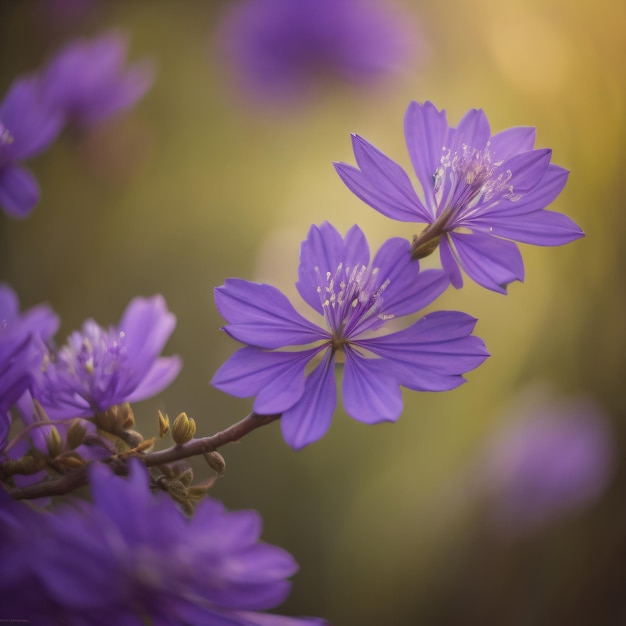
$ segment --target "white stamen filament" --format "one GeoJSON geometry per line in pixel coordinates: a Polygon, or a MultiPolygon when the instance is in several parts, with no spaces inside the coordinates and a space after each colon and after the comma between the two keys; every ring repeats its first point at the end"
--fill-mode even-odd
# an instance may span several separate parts
{"type": "Polygon", "coordinates": [[[326,271],[325,280],[318,267],[314,268],[319,282],[316,290],[319,295],[327,325],[332,335],[334,348],[339,349],[349,339],[350,333],[361,322],[375,315],[380,319],[386,320],[395,317],[391,314],[380,314],[383,303],[382,294],[389,284],[389,279],[378,285],[378,268],[369,269],[365,266],[345,267],[341,262],[334,274],[326,271]]]}
{"type": "Polygon", "coordinates": [[[440,209],[440,217],[448,223],[454,219],[458,213],[485,203],[505,199],[517,202],[522,196],[514,193],[513,186],[509,184],[513,174],[511,170],[501,171],[496,177],[494,174],[504,161],[492,161],[489,141],[483,150],[479,150],[463,143],[459,151],[453,152],[448,148],[443,148],[439,166],[433,175],[433,189],[436,201],[440,209]]]}

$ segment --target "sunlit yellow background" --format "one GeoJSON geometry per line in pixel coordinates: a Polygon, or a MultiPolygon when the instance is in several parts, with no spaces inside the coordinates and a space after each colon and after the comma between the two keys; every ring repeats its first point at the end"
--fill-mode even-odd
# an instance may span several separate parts
{"type": "MultiPolygon", "coordinates": [[[[35,70],[71,37],[96,35],[115,26],[131,36],[130,59],[152,56],[160,66],[156,84],[134,109],[84,135],[66,132],[48,152],[30,162],[44,195],[29,220],[15,222],[0,214],[0,278],[16,290],[24,307],[47,301],[63,318],[58,342],[90,316],[103,325],[115,324],[133,296],[162,293],[179,322],[165,352],[181,354],[186,366],[166,392],[135,407],[145,436],[155,433],[157,408],[175,415],[183,409],[197,420],[199,435],[210,435],[246,415],[252,402],[229,397],[209,387],[210,376],[238,346],[218,329],[224,323],[213,306],[212,289],[231,276],[272,283],[293,294],[299,245],[311,224],[329,220],[343,231],[357,222],[376,247],[389,236],[412,236],[415,227],[386,219],[352,196],[330,166],[333,159],[353,162],[349,132],[358,132],[409,169],[401,122],[409,100],[432,100],[454,125],[469,107],[484,108],[495,131],[518,125],[537,126],[538,147],[553,147],[553,162],[572,170],[568,184],[552,208],[572,216],[588,236],[563,248],[522,247],[526,268],[526,283],[512,285],[506,298],[468,283],[462,291],[448,290],[435,306],[474,314],[492,357],[457,390],[443,394],[405,393],[405,411],[395,425],[363,426],[338,411],[327,437],[296,454],[283,441],[276,423],[223,450],[228,468],[212,492],[232,508],[256,508],[264,517],[264,538],[291,551],[301,566],[284,614],[323,616],[336,626],[437,626],[598,625],[626,623],[626,477],[621,459],[608,492],[594,506],[529,536],[504,539],[489,532],[484,503],[468,485],[485,443],[519,393],[534,383],[548,384],[559,394],[592,393],[612,416],[618,449],[626,450],[625,195],[626,4],[613,0],[584,3],[567,0],[398,2],[422,31],[421,55],[376,89],[364,91],[338,86],[323,90],[299,109],[272,114],[236,97],[211,40],[225,2],[206,0],[97,1],[80,20],[55,20],[34,0],[4,0],[0,5],[0,94],[21,73],[35,70]]],[[[196,463],[198,477],[210,470],[196,463]]]]}

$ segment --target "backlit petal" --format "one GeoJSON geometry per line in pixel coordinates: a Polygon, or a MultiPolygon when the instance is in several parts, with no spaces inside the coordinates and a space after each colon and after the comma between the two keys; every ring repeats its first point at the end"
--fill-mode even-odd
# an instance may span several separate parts
{"type": "Polygon", "coordinates": [[[330,427],[337,401],[334,368],[334,360],[329,351],[314,371],[307,377],[304,394],[295,405],[282,414],[281,426],[284,439],[293,448],[298,450],[310,444],[324,436],[330,427]]]}
{"type": "Polygon", "coordinates": [[[448,125],[445,110],[440,111],[430,102],[425,102],[423,105],[415,101],[410,103],[404,118],[404,129],[408,151],[416,174],[422,186],[427,209],[434,216],[435,203],[433,189],[433,177],[439,165],[448,132],[448,125]]]}
{"type": "Polygon", "coordinates": [[[490,290],[505,294],[507,285],[514,281],[524,281],[524,267],[520,251],[514,243],[486,234],[477,232],[470,234],[452,232],[450,236],[454,244],[461,266],[471,279],[490,290]]]}
{"type": "Polygon", "coordinates": [[[319,226],[312,225],[306,238],[301,246],[297,288],[300,296],[313,308],[323,315],[323,309],[320,296],[317,290],[320,285],[319,273],[325,276],[327,272],[335,273],[340,263],[345,267],[353,267],[357,265],[368,265],[370,257],[369,247],[365,236],[359,227],[355,225],[349,230],[344,239],[331,223],[326,222],[319,226]]]}
{"type": "Polygon", "coordinates": [[[304,392],[305,379],[304,370],[307,364],[320,349],[291,352],[270,352],[246,346],[235,353],[217,371],[211,382],[214,387],[237,397],[256,396],[254,407],[255,412],[266,415],[285,411],[298,401],[304,392]]]}
{"type": "Polygon", "coordinates": [[[382,359],[364,359],[349,348],[345,352],[346,358],[343,376],[342,395],[343,403],[346,411],[350,416],[359,421],[371,424],[383,421],[395,421],[401,413],[403,407],[400,386],[389,365],[382,359]]]}
{"type": "Polygon", "coordinates": [[[243,343],[263,348],[272,349],[290,345],[300,345],[314,342],[327,336],[324,331],[297,313],[285,295],[273,286],[255,283],[239,279],[227,279],[224,285],[214,290],[216,307],[230,324],[223,328],[228,334],[243,343]]]}

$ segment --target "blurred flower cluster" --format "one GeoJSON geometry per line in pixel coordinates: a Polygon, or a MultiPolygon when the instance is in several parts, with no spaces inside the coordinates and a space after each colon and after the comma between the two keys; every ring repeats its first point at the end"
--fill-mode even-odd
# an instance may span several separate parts
{"type": "Polygon", "coordinates": [[[563,399],[555,398],[545,390],[531,388],[518,397],[508,412],[506,421],[494,434],[483,452],[480,472],[480,484],[491,505],[493,522],[502,532],[514,534],[539,530],[548,524],[579,511],[602,495],[612,477],[615,463],[615,447],[608,417],[600,406],[592,398],[579,396],[563,399]]]}
{"type": "Polygon", "coordinates": [[[26,217],[41,198],[36,178],[20,163],[48,149],[66,124],[90,125],[131,106],[143,96],[152,84],[155,74],[152,62],[145,61],[124,67],[128,40],[120,33],[113,32],[94,40],[76,41],[60,51],[42,70],[29,76],[16,79],[0,104],[0,208],[13,217],[26,217]]]}
{"type": "Polygon", "coordinates": [[[276,106],[293,105],[315,96],[315,92],[330,82],[343,82],[364,87],[377,85],[405,65],[410,58],[419,52],[419,37],[416,27],[411,27],[409,17],[377,0],[264,0],[244,0],[232,3],[224,13],[215,41],[215,53],[222,59],[235,86],[245,98],[253,101],[255,105],[276,106]]]}

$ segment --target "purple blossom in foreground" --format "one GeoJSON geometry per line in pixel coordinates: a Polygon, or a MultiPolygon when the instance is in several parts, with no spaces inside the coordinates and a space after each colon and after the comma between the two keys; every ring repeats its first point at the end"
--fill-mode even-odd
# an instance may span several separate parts
{"type": "Polygon", "coordinates": [[[544,210],[562,191],[569,174],[565,169],[550,163],[551,149],[534,149],[535,129],[530,127],[514,127],[491,136],[489,123],[482,110],[470,109],[455,128],[449,127],[444,110],[438,111],[433,104],[412,102],[405,115],[405,134],[409,154],[423,192],[423,200],[419,198],[404,170],[372,145],[357,135],[353,135],[353,146],[358,168],[342,163],[335,163],[336,170],[349,189],[362,200],[386,216],[402,221],[428,223],[426,230],[413,241],[412,254],[416,259],[426,256],[439,245],[441,262],[453,285],[459,289],[463,283],[460,267],[477,283],[494,291],[505,293],[507,284],[524,278],[524,267],[519,248],[510,240],[544,246],[562,245],[583,236],[581,229],[568,217],[560,213],[544,210]]]}
{"type": "Polygon", "coordinates": [[[47,106],[42,98],[41,84],[37,78],[30,77],[17,79],[11,86],[0,106],[0,207],[11,217],[26,217],[41,198],[38,182],[29,171],[19,165],[21,161],[39,154],[53,142],[62,128],[63,117],[47,106]]]}
{"type": "Polygon", "coordinates": [[[336,79],[357,84],[373,83],[391,72],[410,54],[414,42],[406,18],[394,13],[382,2],[374,3],[367,0],[269,0],[245,0],[232,3],[218,32],[219,44],[226,62],[230,64],[243,92],[269,102],[302,100],[311,95],[322,80],[336,79]]]}
{"type": "Polygon", "coordinates": [[[414,313],[428,305],[447,288],[447,278],[441,270],[420,271],[419,263],[410,259],[408,242],[398,238],[387,241],[380,249],[371,264],[368,244],[362,231],[354,225],[343,239],[334,227],[326,223],[319,227],[312,226],[301,248],[298,291],[307,304],[324,318],[323,325],[314,324],[300,315],[281,292],[269,285],[231,279],[215,290],[216,307],[229,323],[224,329],[230,336],[248,345],[237,352],[218,370],[211,382],[215,387],[238,397],[256,396],[253,410],[259,414],[281,414],[282,433],[288,444],[298,449],[322,437],[329,428],[336,403],[335,364],[343,361],[343,404],[349,416],[366,423],[397,420],[402,410],[401,385],[414,390],[440,391],[452,389],[464,382],[462,374],[478,366],[487,356],[483,341],[471,334],[476,320],[461,312],[432,312],[404,330],[376,337],[372,331],[382,330],[390,319],[414,313]],[[299,350],[280,351],[293,346],[304,346],[299,350]]]}
{"type": "Polygon", "coordinates": [[[485,456],[484,467],[487,486],[494,496],[494,509],[502,526],[510,530],[534,528],[563,515],[581,509],[593,501],[604,491],[611,477],[615,452],[607,417],[595,403],[586,398],[574,398],[566,402],[536,401],[518,410],[518,415],[493,438],[485,456]]]}
{"type": "Polygon", "coordinates": [[[44,342],[50,339],[60,325],[57,316],[45,305],[34,307],[20,314],[18,297],[8,285],[0,283],[0,451],[3,447],[10,424],[8,411],[32,385],[34,378],[41,366],[46,350],[44,342]]]}
{"type": "Polygon", "coordinates": [[[111,32],[92,40],[78,40],[68,45],[55,56],[44,71],[43,78],[44,92],[49,105],[59,110],[69,119],[81,125],[88,125],[97,122],[133,105],[143,96],[153,83],[155,75],[155,69],[152,61],[142,60],[124,68],[128,44],[127,38],[118,32],[111,32]]]}
{"type": "Polygon", "coordinates": [[[208,498],[199,504],[192,518],[186,518],[166,494],[151,494],[147,472],[139,461],[132,461],[129,479],[114,476],[104,465],[96,464],[89,471],[94,502],[62,507],[55,514],[37,513],[0,492],[0,595],[3,599],[2,615],[44,623],[67,624],[73,626],[141,625],[148,623],[163,625],[194,624],[212,626],[288,626],[323,625],[323,620],[287,618],[256,613],[276,606],[284,601],[292,584],[285,579],[295,573],[297,566],[290,554],[277,547],[260,542],[261,520],[254,511],[226,512],[221,504],[208,498]]]}
{"type": "Polygon", "coordinates": [[[182,364],[178,357],[158,357],[176,324],[176,317],[169,312],[162,296],[154,296],[148,299],[135,297],[126,309],[118,326],[105,330],[92,320],[85,322],[81,332],[71,333],[67,344],[50,357],[39,378],[33,395],[43,406],[51,418],[78,417],[88,417],[121,403],[143,400],[160,392],[171,383],[180,371],[182,364]]]}

